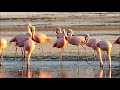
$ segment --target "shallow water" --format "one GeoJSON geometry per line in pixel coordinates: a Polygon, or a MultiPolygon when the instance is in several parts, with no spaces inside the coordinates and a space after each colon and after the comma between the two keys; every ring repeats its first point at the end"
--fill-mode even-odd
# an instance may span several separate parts
{"type": "Polygon", "coordinates": [[[4,61],[4,66],[0,67],[0,78],[120,78],[120,62],[118,61],[113,61],[112,63],[112,67],[113,68],[109,69],[107,60],[104,64],[104,65],[103,69],[99,67],[99,61],[87,61],[89,62],[83,61],[62,61],[64,62],[58,61],[31,61],[31,64],[30,69],[27,70],[26,66],[26,62],[20,61],[4,61]]]}

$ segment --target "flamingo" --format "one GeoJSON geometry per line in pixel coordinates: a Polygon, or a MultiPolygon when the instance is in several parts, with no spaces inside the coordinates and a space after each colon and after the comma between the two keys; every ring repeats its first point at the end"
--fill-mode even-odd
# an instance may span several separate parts
{"type": "Polygon", "coordinates": [[[61,48],[61,60],[63,60],[62,54],[65,47],[67,43],[67,40],[65,39],[65,35],[63,38],[58,38],[55,42],[53,46],[54,47],[61,48]]]}
{"type": "MultiPolygon", "coordinates": [[[[49,37],[42,33],[37,33],[36,35],[35,31],[35,27],[33,25],[31,29],[32,35],[32,40],[38,42],[36,43],[40,43],[42,50],[42,54],[43,52],[42,43],[47,42],[51,43],[51,39],[49,37]]],[[[44,56],[44,55],[43,54],[43,56],[44,56]]]]}
{"type": "MultiPolygon", "coordinates": [[[[19,34],[10,40],[10,44],[11,42],[15,42],[16,43],[15,47],[16,47],[15,57],[16,59],[17,47],[21,47],[22,55],[23,57],[23,53],[22,48],[24,47],[24,43],[26,39],[26,37],[31,37],[32,39],[32,34],[29,28],[28,27],[28,32],[25,34],[19,34]]],[[[24,52],[24,58],[25,56],[25,50],[24,52]]]]}
{"type": "MultiPolygon", "coordinates": [[[[116,41],[115,39],[115,42],[112,44],[120,44],[120,37],[118,37],[116,41]]],[[[119,54],[120,56],[120,51],[119,54]]]]}
{"type": "Polygon", "coordinates": [[[32,53],[35,48],[35,44],[33,40],[32,41],[30,37],[27,37],[25,42],[24,43],[24,50],[27,51],[28,51],[28,56],[27,63],[27,67],[28,69],[30,65],[30,61],[31,55],[32,53]]]}
{"type": "MultiPolygon", "coordinates": [[[[85,39],[83,36],[73,36],[72,37],[73,33],[72,29],[69,29],[67,32],[68,37],[67,41],[71,44],[73,45],[77,45],[78,53],[78,60],[79,58],[79,48],[78,48],[80,45],[84,48],[85,52],[85,57],[86,55],[86,49],[82,46],[85,45],[86,40],[85,39]]],[[[84,34],[84,36],[85,36],[85,35],[84,34]]]]}
{"type": "MultiPolygon", "coordinates": [[[[111,54],[110,56],[111,52],[112,46],[111,42],[106,40],[101,40],[103,41],[99,41],[97,44],[97,45],[102,51],[106,51],[108,56],[109,64],[110,69],[111,67],[111,54]]],[[[100,59],[102,60],[101,56],[100,59]]]]}
{"type": "Polygon", "coordinates": [[[0,66],[4,65],[3,64],[3,50],[7,47],[7,43],[6,39],[0,39],[0,48],[1,60],[0,66]]]}
{"type": "Polygon", "coordinates": [[[87,46],[93,48],[94,50],[94,55],[96,58],[95,53],[96,50],[100,61],[100,66],[102,66],[103,62],[101,58],[101,51],[99,47],[98,48],[97,43],[101,40],[97,39],[90,39],[90,37],[88,33],[85,37],[86,43],[87,46]]]}

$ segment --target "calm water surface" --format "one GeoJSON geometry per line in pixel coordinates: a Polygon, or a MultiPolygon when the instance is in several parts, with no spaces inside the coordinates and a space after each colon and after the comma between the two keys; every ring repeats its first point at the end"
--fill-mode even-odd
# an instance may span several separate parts
{"type": "Polygon", "coordinates": [[[26,67],[26,62],[20,61],[4,61],[4,66],[0,67],[0,78],[120,78],[120,62],[118,61],[113,61],[112,63],[112,67],[113,68],[109,69],[107,61],[106,63],[105,61],[104,65],[103,69],[99,67],[99,61],[91,61],[85,62],[87,61],[63,61],[62,63],[59,61],[31,61],[31,65],[30,69],[27,70],[26,67]]]}

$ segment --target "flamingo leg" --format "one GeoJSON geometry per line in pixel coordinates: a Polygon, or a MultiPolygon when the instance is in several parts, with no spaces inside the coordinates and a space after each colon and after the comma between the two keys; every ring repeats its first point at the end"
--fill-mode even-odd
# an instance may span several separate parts
{"type": "Polygon", "coordinates": [[[103,56],[104,63],[106,60],[106,53],[104,51],[103,56]]]}
{"type": "Polygon", "coordinates": [[[15,55],[14,60],[16,60],[17,52],[17,48],[16,46],[15,55]]]}
{"type": "Polygon", "coordinates": [[[79,46],[77,46],[78,52],[78,61],[79,59],[79,46]]]}
{"type": "Polygon", "coordinates": [[[4,65],[3,64],[3,50],[2,48],[1,55],[1,59],[0,66],[4,65]]]}
{"type": "Polygon", "coordinates": [[[80,45],[84,48],[85,52],[85,58],[87,56],[86,51],[86,49],[82,46],[84,45],[80,45]]]}
{"type": "Polygon", "coordinates": [[[25,51],[24,49],[24,62],[26,60],[25,51]]]}
{"type": "Polygon", "coordinates": [[[103,67],[103,63],[101,55],[101,50],[99,48],[97,51],[98,57],[100,61],[100,67],[103,67]]]}
{"type": "Polygon", "coordinates": [[[109,78],[111,78],[111,68],[109,68],[109,78]]]}
{"type": "Polygon", "coordinates": [[[110,52],[106,53],[108,54],[109,64],[109,68],[111,68],[111,57],[110,52]]]}
{"type": "Polygon", "coordinates": [[[28,56],[27,65],[27,69],[31,68],[30,67],[30,60],[31,54],[32,53],[28,52],[28,56]]]}
{"type": "Polygon", "coordinates": [[[61,47],[61,54],[60,52],[61,56],[61,61],[63,61],[63,49],[61,47]]]}
{"type": "Polygon", "coordinates": [[[22,61],[23,59],[23,51],[21,47],[22,57],[22,61]]]}
{"type": "Polygon", "coordinates": [[[93,57],[96,62],[96,56],[97,58],[96,53],[96,51],[94,49],[94,52],[93,57]]]}
{"type": "Polygon", "coordinates": [[[43,47],[41,43],[40,45],[42,50],[42,59],[44,56],[43,47]]]}

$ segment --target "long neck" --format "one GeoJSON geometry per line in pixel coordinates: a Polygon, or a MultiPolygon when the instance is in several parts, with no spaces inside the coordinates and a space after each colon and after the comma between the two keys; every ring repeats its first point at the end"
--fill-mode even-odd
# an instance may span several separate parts
{"type": "Polygon", "coordinates": [[[34,41],[35,37],[35,30],[33,30],[32,34],[32,38],[34,41]]]}
{"type": "Polygon", "coordinates": [[[86,43],[88,43],[89,40],[89,36],[85,36],[86,43]]]}
{"type": "Polygon", "coordinates": [[[63,33],[66,37],[67,35],[65,31],[65,29],[63,29],[63,33]]]}

